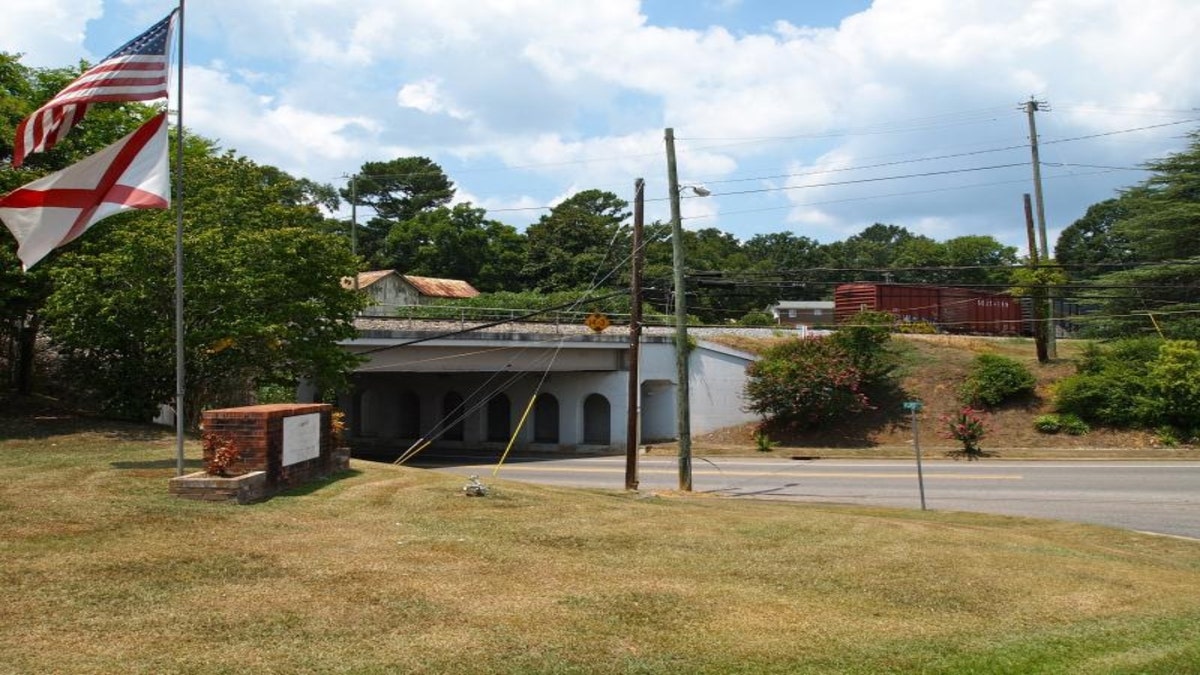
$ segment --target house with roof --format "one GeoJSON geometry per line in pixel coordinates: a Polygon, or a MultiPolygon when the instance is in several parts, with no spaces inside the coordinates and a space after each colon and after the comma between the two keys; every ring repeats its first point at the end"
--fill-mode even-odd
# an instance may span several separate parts
{"type": "MultiPolygon", "coordinates": [[[[357,275],[357,288],[367,294],[371,303],[363,312],[363,316],[395,316],[400,307],[427,304],[434,299],[463,299],[478,296],[479,292],[466,281],[406,275],[402,275],[394,269],[362,272],[357,275]]],[[[343,285],[348,288],[355,287],[355,280],[351,278],[343,279],[343,285]]]]}
{"type": "Polygon", "coordinates": [[[818,327],[831,327],[834,323],[834,301],[781,301],[765,309],[771,313],[777,324],[795,326],[818,327]]]}

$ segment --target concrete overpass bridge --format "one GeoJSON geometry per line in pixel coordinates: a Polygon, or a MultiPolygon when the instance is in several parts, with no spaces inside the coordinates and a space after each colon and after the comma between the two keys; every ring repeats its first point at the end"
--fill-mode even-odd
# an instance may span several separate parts
{"type": "MultiPolygon", "coordinates": [[[[367,359],[353,373],[351,391],[338,404],[346,411],[350,441],[360,456],[391,456],[427,442],[431,451],[465,449],[502,452],[512,439],[514,450],[563,453],[624,451],[626,439],[630,348],[627,331],[617,328],[598,335],[583,327],[542,324],[511,324],[478,331],[449,334],[463,329],[459,324],[395,319],[360,320],[358,337],[343,344],[344,348],[367,359]]],[[[745,370],[754,357],[700,338],[689,356],[693,435],[755,419],[743,410],[745,370]]],[[[676,438],[676,365],[672,331],[660,330],[642,334],[639,373],[641,444],[676,438]]]]}

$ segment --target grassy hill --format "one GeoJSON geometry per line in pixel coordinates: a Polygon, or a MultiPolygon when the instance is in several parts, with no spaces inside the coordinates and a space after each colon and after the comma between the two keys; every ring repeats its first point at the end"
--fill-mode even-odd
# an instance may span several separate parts
{"type": "MultiPolygon", "coordinates": [[[[465,497],[459,477],[355,460],[351,471],[325,483],[246,507],[179,500],[166,494],[173,468],[173,438],[153,428],[95,423],[59,415],[0,416],[0,654],[0,672],[805,673],[1197,672],[1200,656],[1200,547],[1192,542],[1099,527],[982,515],[745,501],[676,494],[632,494],[539,487],[496,481],[488,498],[465,497]]],[[[199,465],[199,448],[189,444],[189,466],[199,465]]]]}
{"type": "MultiPolygon", "coordinates": [[[[856,416],[839,425],[804,433],[777,434],[775,454],[802,454],[826,457],[886,457],[912,454],[913,435],[910,415],[901,408],[903,400],[921,400],[925,406],[918,419],[921,447],[935,457],[954,447],[953,442],[939,436],[939,418],[961,406],[956,395],[976,354],[988,352],[1014,358],[1026,364],[1038,380],[1037,393],[1032,400],[991,410],[990,430],[982,446],[998,453],[998,458],[1141,458],[1160,459],[1200,458],[1200,448],[1162,446],[1150,432],[1096,429],[1083,436],[1041,434],[1032,425],[1037,416],[1052,412],[1052,388],[1055,382],[1075,372],[1074,360],[1084,347],[1082,341],[1058,340],[1058,360],[1039,365],[1032,340],[1019,338],[991,338],[939,335],[895,335],[891,343],[901,356],[900,383],[903,393],[899,398],[877,401],[878,409],[856,416]]],[[[755,454],[751,424],[696,438],[694,444],[697,452],[711,454],[755,454]]],[[[718,341],[755,354],[775,341],[770,339],[731,338],[718,341]]],[[[658,454],[671,454],[673,445],[656,448],[658,454]]]]}

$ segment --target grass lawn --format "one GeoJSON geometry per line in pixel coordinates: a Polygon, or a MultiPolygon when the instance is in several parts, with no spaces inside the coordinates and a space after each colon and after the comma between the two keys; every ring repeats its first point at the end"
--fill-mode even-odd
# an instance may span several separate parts
{"type": "MultiPolygon", "coordinates": [[[[458,477],[356,460],[352,471],[322,485],[245,507],[180,500],[167,495],[167,479],[174,474],[173,438],[152,429],[27,419],[0,422],[0,672],[734,673],[1200,673],[1200,543],[1105,528],[995,516],[560,489],[496,481],[488,498],[465,497],[458,477]]],[[[190,465],[198,465],[198,447],[189,446],[190,465]]]]}

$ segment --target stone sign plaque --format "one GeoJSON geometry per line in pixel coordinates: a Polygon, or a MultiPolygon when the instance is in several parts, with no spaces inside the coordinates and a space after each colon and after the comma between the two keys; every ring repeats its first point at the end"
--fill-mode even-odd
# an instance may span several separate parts
{"type": "Polygon", "coordinates": [[[320,427],[321,417],[319,413],[308,414],[286,417],[282,420],[283,426],[282,451],[282,465],[287,466],[320,457],[320,427]]]}

